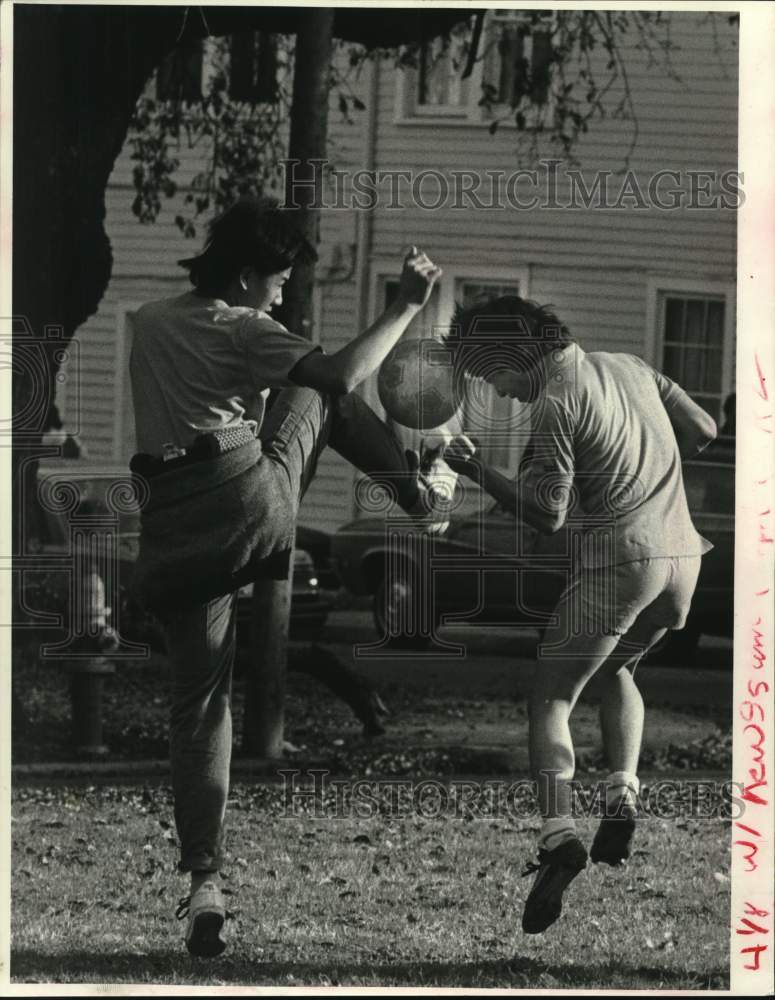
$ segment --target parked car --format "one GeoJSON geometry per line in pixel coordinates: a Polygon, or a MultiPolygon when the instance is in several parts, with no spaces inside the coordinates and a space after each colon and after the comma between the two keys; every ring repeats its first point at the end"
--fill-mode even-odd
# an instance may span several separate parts
{"type": "MultiPolygon", "coordinates": [[[[314,637],[322,630],[333,603],[333,592],[339,585],[330,561],[330,534],[299,524],[296,537],[290,629],[292,635],[314,637]]],[[[161,647],[163,641],[157,624],[137,607],[129,595],[129,585],[138,550],[139,532],[139,513],[130,509],[117,515],[116,542],[118,593],[113,602],[112,617],[123,637],[161,647]]],[[[72,565],[70,542],[71,524],[67,510],[51,510],[59,504],[49,503],[44,505],[34,553],[26,560],[25,575],[37,590],[41,589],[36,578],[43,574],[58,574],[61,579],[53,587],[59,594],[60,603],[66,600],[67,579],[72,565]],[[44,560],[47,568],[36,569],[36,563],[42,567],[44,560]]],[[[57,494],[56,483],[77,483],[80,497],[77,513],[80,519],[86,514],[108,513],[107,493],[116,479],[93,471],[68,469],[63,465],[46,471],[38,478],[50,497],[58,495],[65,501],[67,486],[57,494]]],[[[248,584],[240,590],[238,600],[238,643],[247,642],[253,584],[248,584]]]]}
{"type": "MultiPolygon", "coordinates": [[[[324,532],[304,525],[298,525],[296,532],[291,609],[290,631],[292,636],[315,637],[322,631],[333,602],[333,593],[339,586],[330,561],[331,536],[324,532]]],[[[237,616],[238,644],[248,643],[253,583],[248,583],[239,590],[237,616]]]]}
{"type": "MultiPolygon", "coordinates": [[[[333,536],[332,555],[343,584],[356,595],[372,595],[376,632],[398,646],[422,648],[430,642],[430,632],[445,622],[546,628],[569,574],[571,559],[571,542],[568,525],[553,535],[542,534],[490,501],[484,510],[452,515],[446,534],[433,538],[405,518],[363,517],[345,525],[333,536]]],[[[686,629],[672,634],[666,656],[687,659],[696,647],[701,634],[731,636],[733,623],[734,537],[734,467],[726,455],[709,456],[707,460],[684,463],[684,479],[695,526],[715,547],[705,556],[686,629]]]]}

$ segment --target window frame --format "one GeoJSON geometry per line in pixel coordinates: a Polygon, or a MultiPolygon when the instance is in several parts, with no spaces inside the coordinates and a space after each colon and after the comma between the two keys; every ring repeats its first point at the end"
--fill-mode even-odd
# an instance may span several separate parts
{"type": "Polygon", "coordinates": [[[722,299],[724,303],[724,313],[720,399],[722,405],[724,399],[735,390],[735,362],[736,286],[734,281],[716,281],[705,279],[654,276],[648,279],[647,290],[645,359],[662,373],[664,364],[665,314],[665,301],[668,296],[722,299]]]}
{"type": "MultiPolygon", "coordinates": [[[[518,286],[520,297],[530,298],[530,264],[519,266],[502,266],[474,265],[460,262],[444,265],[444,272],[439,283],[439,296],[436,316],[431,325],[431,332],[449,329],[454,311],[456,286],[461,282],[490,282],[494,284],[514,284],[518,286]]],[[[396,260],[390,257],[379,257],[371,259],[368,290],[369,322],[373,322],[381,313],[383,307],[385,281],[396,280],[396,260]]],[[[376,376],[372,376],[364,383],[363,390],[364,398],[383,420],[387,418],[379,400],[376,384],[376,376]]]]}
{"type": "MultiPolygon", "coordinates": [[[[494,22],[506,20],[504,16],[497,16],[493,10],[488,10],[485,17],[480,48],[469,78],[468,100],[461,106],[447,105],[423,106],[417,102],[418,82],[418,70],[406,65],[397,73],[394,125],[415,125],[422,123],[475,126],[489,128],[493,121],[503,118],[498,127],[517,129],[514,119],[518,106],[513,109],[509,103],[495,103],[488,110],[479,104],[482,94],[486,62],[484,51],[494,22]]],[[[553,91],[549,85],[546,104],[551,111],[553,91]]],[[[531,117],[535,110],[532,106],[527,110],[531,117]]]]}
{"type": "MultiPolygon", "coordinates": [[[[473,282],[490,282],[494,284],[518,284],[520,297],[530,298],[530,265],[508,267],[504,266],[475,265],[462,263],[445,264],[439,284],[438,315],[433,324],[433,329],[446,329],[450,326],[455,304],[455,287],[458,282],[469,280],[473,282]]],[[[373,257],[370,266],[368,299],[370,323],[382,313],[381,303],[385,300],[380,293],[384,288],[384,282],[397,279],[397,266],[395,257],[373,257]]]]}

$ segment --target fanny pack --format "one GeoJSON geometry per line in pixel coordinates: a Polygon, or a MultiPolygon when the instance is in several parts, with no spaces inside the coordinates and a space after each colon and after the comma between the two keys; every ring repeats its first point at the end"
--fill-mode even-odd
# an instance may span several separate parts
{"type": "Polygon", "coordinates": [[[166,458],[145,453],[137,453],[130,459],[130,470],[137,475],[148,478],[188,465],[220,456],[256,440],[253,424],[241,424],[234,427],[228,427],[200,434],[196,437],[191,445],[184,449],[175,449],[175,457],[166,458]]]}

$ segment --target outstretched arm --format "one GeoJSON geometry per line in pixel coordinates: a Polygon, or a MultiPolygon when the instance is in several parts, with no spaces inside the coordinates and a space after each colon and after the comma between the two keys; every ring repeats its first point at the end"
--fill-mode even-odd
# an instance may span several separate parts
{"type": "Polygon", "coordinates": [[[670,406],[665,406],[674,431],[682,459],[689,459],[695,457],[717,437],[717,426],[712,417],[683,391],[679,389],[670,406]]]}
{"type": "Polygon", "coordinates": [[[334,354],[310,353],[298,362],[289,375],[295,383],[329,393],[348,394],[376,370],[404,332],[412,320],[428,301],[434,284],[443,272],[426,255],[413,246],[404,262],[396,301],[363,333],[334,354]]]}
{"type": "Polygon", "coordinates": [[[567,512],[567,502],[562,501],[562,496],[569,496],[572,476],[567,479],[567,483],[556,481],[555,486],[567,485],[567,490],[552,490],[556,502],[550,504],[547,491],[538,491],[536,480],[529,467],[524,477],[517,480],[509,478],[487,464],[471,452],[469,439],[457,437],[446,448],[443,457],[452,470],[474,481],[506,510],[521,517],[532,527],[544,533],[553,533],[561,527],[565,520],[567,512]]]}
{"type": "Polygon", "coordinates": [[[652,369],[663,405],[672,425],[682,459],[690,459],[698,454],[718,436],[716,421],[701,407],[675,382],[656,370],[652,369]]]}

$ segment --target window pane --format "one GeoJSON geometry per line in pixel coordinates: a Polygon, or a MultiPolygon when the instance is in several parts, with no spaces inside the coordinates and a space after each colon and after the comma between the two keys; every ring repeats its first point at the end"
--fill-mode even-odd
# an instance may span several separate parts
{"type": "Polygon", "coordinates": [[[534,31],[532,37],[531,72],[531,100],[538,105],[545,104],[548,97],[553,53],[550,34],[546,31],[534,31]]]}
{"type": "Polygon", "coordinates": [[[721,392],[722,388],[722,375],[723,353],[721,349],[709,349],[703,352],[703,360],[702,377],[700,381],[700,388],[705,391],[717,392],[721,392]]]}
{"type": "Polygon", "coordinates": [[[666,346],[664,350],[663,373],[676,382],[677,382],[689,391],[689,387],[685,384],[683,360],[684,349],[679,346],[666,346]]]}
{"type": "Polygon", "coordinates": [[[487,40],[483,52],[485,82],[491,89],[492,100],[515,107],[527,96],[533,104],[542,105],[548,99],[553,55],[551,33],[554,20],[553,12],[545,11],[538,22],[524,11],[496,11],[488,20],[487,40]]]}
{"type": "Polygon", "coordinates": [[[468,80],[462,80],[462,74],[465,63],[465,41],[461,37],[450,40],[439,39],[422,45],[420,53],[420,63],[418,71],[418,106],[444,106],[465,107],[468,99],[468,80]]]}
{"type": "Polygon", "coordinates": [[[524,31],[514,23],[503,23],[499,26],[499,36],[497,42],[498,63],[497,100],[501,103],[518,104],[525,92],[528,72],[528,64],[524,54],[524,31]]]}
{"type": "Polygon", "coordinates": [[[666,341],[671,341],[680,342],[683,338],[684,300],[673,297],[667,297],[665,305],[665,321],[664,336],[666,341]]]}
{"type": "Polygon", "coordinates": [[[676,381],[717,420],[720,414],[720,404],[724,391],[724,319],[725,301],[716,297],[686,294],[664,296],[664,330],[662,368],[665,373],[676,381]]]}
{"type": "Polygon", "coordinates": [[[706,318],[707,304],[704,300],[690,299],[686,301],[686,316],[684,334],[684,340],[689,343],[696,344],[702,344],[706,342],[707,336],[706,318]]]}
{"type": "Polygon", "coordinates": [[[462,281],[457,284],[456,297],[466,308],[481,299],[519,294],[519,283],[502,283],[484,282],[462,281]]]}
{"type": "Polygon", "coordinates": [[[724,335],[724,309],[725,303],[721,301],[708,300],[708,315],[707,319],[708,327],[708,339],[709,343],[723,349],[724,335]]]}

